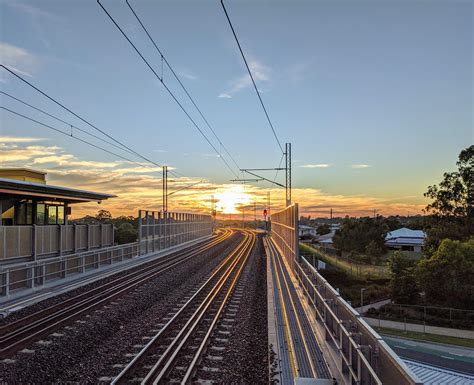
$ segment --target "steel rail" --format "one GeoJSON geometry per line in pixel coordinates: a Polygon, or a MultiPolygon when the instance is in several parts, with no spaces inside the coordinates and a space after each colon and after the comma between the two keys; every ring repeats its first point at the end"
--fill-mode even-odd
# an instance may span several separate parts
{"type": "Polygon", "coordinates": [[[253,245],[255,244],[255,234],[252,234],[252,243],[245,255],[245,259],[241,265],[231,284],[231,287],[228,289],[224,299],[221,304],[204,338],[194,356],[180,384],[185,384],[189,382],[191,377],[195,371],[197,365],[202,356],[209,341],[212,332],[217,324],[218,320],[222,313],[224,308],[227,303],[229,297],[233,291],[240,277],[250,255],[253,249],[253,245]]]}
{"type": "Polygon", "coordinates": [[[246,239],[244,238],[240,244],[236,248],[218,267],[213,273],[183,306],[179,310],[150,341],[133,359],[114,380],[112,384],[122,383],[122,382],[126,383],[124,378],[135,371],[140,363],[140,361],[144,359],[146,355],[153,347],[161,336],[176,322],[178,318],[193,302],[197,297],[227,265],[239,251],[245,243],[246,239]]]}
{"type": "MultiPolygon", "coordinates": [[[[170,269],[188,260],[193,257],[210,249],[230,237],[231,232],[228,232],[205,244],[189,254],[189,250],[183,251],[176,255],[175,253],[165,260],[159,261],[152,266],[148,266],[132,273],[84,293],[51,307],[59,310],[55,312],[46,314],[41,318],[32,321],[25,325],[20,326],[12,332],[0,337],[0,357],[3,357],[18,349],[23,344],[25,344],[42,335],[47,333],[68,321],[72,318],[76,317],[116,297],[170,269]],[[64,304],[72,304],[64,309],[64,304]]],[[[24,322],[26,318],[30,320],[38,316],[38,312],[18,321],[24,322]]]]}
{"type": "MultiPolygon", "coordinates": [[[[6,333],[12,329],[16,330],[25,325],[30,325],[38,315],[45,315],[50,314],[57,309],[63,310],[65,306],[71,303],[76,303],[81,299],[85,298],[86,299],[97,293],[104,293],[105,290],[126,280],[134,277],[144,272],[148,272],[155,267],[159,267],[174,259],[176,261],[177,257],[183,256],[192,249],[192,246],[173,253],[150,263],[146,263],[146,267],[137,266],[138,269],[85,292],[78,294],[78,295],[29,315],[0,327],[0,344],[3,340],[6,333]]],[[[209,248],[221,242],[229,237],[231,233],[224,233],[205,242],[199,244],[197,249],[194,250],[193,254],[198,251],[205,251],[209,248]]]]}
{"type": "MultiPolygon", "coordinates": [[[[181,315],[187,310],[193,311],[193,315],[189,317],[188,321],[182,329],[187,327],[192,319],[195,318],[196,313],[202,306],[205,300],[198,303],[198,310],[194,310],[191,306],[196,304],[196,299],[211,286],[210,291],[205,298],[207,298],[214,292],[217,286],[227,272],[232,270],[240,254],[244,251],[248,244],[250,238],[249,233],[245,232],[245,237],[230,255],[223,260],[211,275],[194,293],[189,299],[160,330],[125,367],[114,379],[111,383],[113,385],[124,383],[128,383],[127,379],[139,369],[141,364],[157,345],[163,335],[171,330],[174,325],[180,320],[181,315]],[[215,278],[218,278],[218,282],[214,284],[215,278]]],[[[153,376],[151,372],[155,373],[167,353],[165,352],[160,360],[156,363],[142,382],[147,384],[153,376]]],[[[177,343],[174,338],[173,346],[177,343]]],[[[179,335],[183,335],[180,331],[179,335]]]]}
{"type": "MultiPolygon", "coordinates": [[[[222,293],[225,285],[230,277],[235,271],[243,258],[250,253],[251,249],[249,246],[253,246],[253,238],[251,233],[246,240],[245,246],[241,249],[229,267],[210,293],[206,297],[199,307],[164,353],[150,371],[141,384],[148,383],[152,380],[154,385],[165,382],[165,378],[172,369],[177,359],[179,354],[190,337],[196,329],[210,307],[217,299],[218,295],[222,293]],[[159,370],[161,364],[165,359],[167,360],[164,364],[160,372],[156,375],[157,370],[159,370]],[[175,344],[179,345],[173,350],[175,344]]],[[[228,294],[233,289],[232,285],[224,291],[228,294]]],[[[246,258],[240,266],[241,268],[245,264],[246,258]]]]}

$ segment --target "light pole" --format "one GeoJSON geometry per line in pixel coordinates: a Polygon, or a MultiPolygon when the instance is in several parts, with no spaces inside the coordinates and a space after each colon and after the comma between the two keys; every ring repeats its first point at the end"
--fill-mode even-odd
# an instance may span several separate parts
{"type": "Polygon", "coordinates": [[[366,289],[367,288],[362,288],[360,289],[361,295],[361,299],[360,303],[361,302],[360,306],[361,310],[361,313],[363,313],[363,294],[366,289]]]}

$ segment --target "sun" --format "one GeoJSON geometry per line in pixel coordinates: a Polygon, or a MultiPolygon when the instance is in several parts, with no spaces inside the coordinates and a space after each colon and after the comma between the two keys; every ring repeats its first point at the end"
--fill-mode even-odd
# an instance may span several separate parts
{"type": "Polygon", "coordinates": [[[224,191],[215,194],[217,204],[217,208],[221,213],[226,214],[234,214],[239,213],[238,206],[247,204],[251,202],[251,199],[249,194],[245,192],[244,187],[240,185],[234,185],[226,187],[224,191]]]}

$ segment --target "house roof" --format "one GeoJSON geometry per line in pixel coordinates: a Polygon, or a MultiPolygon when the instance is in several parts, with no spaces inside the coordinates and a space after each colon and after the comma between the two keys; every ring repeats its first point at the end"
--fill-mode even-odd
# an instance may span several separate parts
{"type": "Polygon", "coordinates": [[[422,230],[412,230],[408,228],[405,227],[398,229],[387,233],[387,234],[385,238],[386,241],[393,240],[399,238],[405,238],[409,239],[412,238],[419,239],[423,239],[427,236],[426,235],[422,230]]]}
{"type": "Polygon", "coordinates": [[[319,242],[319,243],[328,244],[332,244],[333,242],[332,238],[326,238],[328,239],[324,239],[320,241],[319,242]]]}
{"type": "Polygon", "coordinates": [[[63,187],[48,185],[40,183],[26,182],[12,179],[0,178],[0,195],[6,196],[9,198],[13,198],[17,197],[26,198],[38,197],[51,200],[58,200],[72,203],[76,203],[94,201],[101,201],[109,198],[116,197],[116,195],[107,194],[88,191],[63,187]]]}
{"type": "Polygon", "coordinates": [[[306,225],[299,225],[299,229],[304,230],[317,230],[314,227],[306,225]]]}

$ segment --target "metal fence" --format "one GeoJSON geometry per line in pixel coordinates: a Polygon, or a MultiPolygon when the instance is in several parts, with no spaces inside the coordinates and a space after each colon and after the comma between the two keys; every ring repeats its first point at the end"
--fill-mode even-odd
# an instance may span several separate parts
{"type": "Polygon", "coordinates": [[[296,264],[295,275],[315,315],[319,325],[324,329],[326,342],[329,347],[338,352],[341,357],[341,371],[346,377],[348,383],[367,384],[385,384],[390,385],[421,384],[417,378],[383,340],[341,296],[316,270],[303,256],[301,263],[296,264]]]}
{"type": "Polygon", "coordinates": [[[108,247],[81,252],[76,254],[57,257],[45,258],[38,261],[27,262],[11,264],[4,266],[0,266],[0,297],[7,297],[13,292],[23,289],[34,289],[42,286],[53,280],[63,279],[75,274],[80,274],[94,269],[98,269],[108,265],[138,256],[138,243],[132,243],[108,247]]]}
{"type": "Polygon", "coordinates": [[[463,329],[474,330],[474,310],[432,306],[424,305],[401,304],[389,303],[378,309],[369,309],[366,315],[369,317],[378,318],[382,320],[388,320],[412,323],[423,325],[463,329]]]}
{"type": "Polygon", "coordinates": [[[36,225],[20,226],[0,226],[0,263],[10,263],[12,259],[21,258],[25,258],[35,260],[39,258],[43,258],[76,253],[83,251],[106,247],[113,246],[114,242],[114,229],[112,224],[84,225],[75,225],[50,225],[40,226],[36,225]]]}
{"type": "Polygon", "coordinates": [[[211,215],[185,213],[167,212],[162,212],[139,210],[139,241],[141,253],[146,253],[153,252],[165,249],[212,234],[213,230],[213,221],[211,215]]]}
{"type": "Polygon", "coordinates": [[[285,209],[271,215],[271,236],[273,241],[279,250],[280,254],[286,259],[293,271],[295,268],[295,262],[299,261],[298,232],[298,204],[293,204],[285,209]]]}

